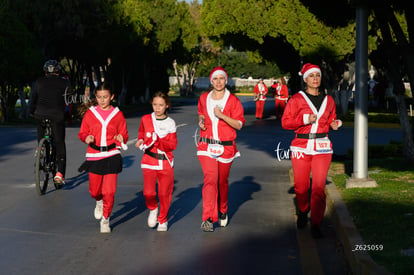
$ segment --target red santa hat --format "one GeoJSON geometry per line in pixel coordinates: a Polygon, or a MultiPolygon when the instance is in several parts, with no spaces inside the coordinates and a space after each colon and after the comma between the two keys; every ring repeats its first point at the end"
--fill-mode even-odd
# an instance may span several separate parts
{"type": "Polygon", "coordinates": [[[226,82],[227,84],[228,76],[225,70],[220,66],[219,66],[215,68],[211,71],[210,76],[210,83],[212,83],[213,78],[218,75],[222,75],[225,76],[226,82]]]}
{"type": "Polygon", "coordinates": [[[321,74],[321,70],[320,70],[319,66],[311,64],[312,63],[306,63],[303,67],[301,71],[299,73],[300,76],[303,76],[303,79],[306,79],[309,75],[310,74],[314,72],[317,72],[321,74]]]}

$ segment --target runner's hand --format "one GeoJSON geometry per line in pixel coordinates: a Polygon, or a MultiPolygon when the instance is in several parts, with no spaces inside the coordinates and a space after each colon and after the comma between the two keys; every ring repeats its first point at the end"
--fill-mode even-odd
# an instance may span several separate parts
{"type": "Polygon", "coordinates": [[[88,135],[85,140],[85,143],[88,144],[94,143],[95,139],[93,135],[88,135]]]}

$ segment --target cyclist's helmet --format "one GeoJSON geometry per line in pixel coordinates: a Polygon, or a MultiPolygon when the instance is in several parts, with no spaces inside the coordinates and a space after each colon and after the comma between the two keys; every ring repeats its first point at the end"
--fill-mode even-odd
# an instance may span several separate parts
{"type": "Polygon", "coordinates": [[[58,73],[60,72],[62,68],[59,62],[55,60],[49,60],[47,61],[46,61],[43,67],[43,69],[45,72],[46,73],[58,73]]]}

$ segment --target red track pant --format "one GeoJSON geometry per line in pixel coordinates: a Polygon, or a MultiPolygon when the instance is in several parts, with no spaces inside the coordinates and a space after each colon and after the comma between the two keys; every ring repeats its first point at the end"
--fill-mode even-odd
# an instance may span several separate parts
{"type": "Polygon", "coordinates": [[[164,170],[155,170],[144,168],[143,171],[144,185],[143,194],[145,199],[146,205],[148,209],[153,210],[158,207],[157,196],[157,191],[156,184],[158,178],[158,198],[160,207],[159,210],[158,223],[165,223],[168,218],[168,212],[170,207],[172,196],[174,180],[174,170],[168,163],[164,163],[164,170]]]}
{"type": "Polygon", "coordinates": [[[276,116],[276,118],[280,118],[283,114],[286,104],[286,100],[283,100],[275,99],[276,116]]]}
{"type": "Polygon", "coordinates": [[[259,100],[257,100],[256,103],[256,118],[261,118],[263,117],[263,113],[265,101],[259,100]]]}
{"type": "Polygon", "coordinates": [[[109,217],[112,211],[117,184],[117,178],[118,174],[110,174],[102,175],[91,173],[89,173],[89,190],[91,197],[97,200],[103,199],[103,215],[106,219],[109,217]]]}
{"type": "Polygon", "coordinates": [[[203,207],[202,220],[204,221],[211,218],[213,222],[218,222],[218,210],[222,213],[227,213],[228,207],[228,191],[229,187],[228,178],[230,170],[232,163],[222,163],[212,158],[205,156],[198,156],[203,172],[204,176],[204,184],[202,190],[203,203],[203,207]]]}
{"type": "Polygon", "coordinates": [[[303,212],[307,212],[309,209],[309,201],[310,175],[312,171],[312,180],[310,204],[311,216],[312,225],[321,223],[326,207],[326,200],[325,189],[326,179],[332,156],[331,154],[307,155],[298,153],[297,158],[292,157],[292,164],[294,175],[294,185],[298,207],[303,212]]]}

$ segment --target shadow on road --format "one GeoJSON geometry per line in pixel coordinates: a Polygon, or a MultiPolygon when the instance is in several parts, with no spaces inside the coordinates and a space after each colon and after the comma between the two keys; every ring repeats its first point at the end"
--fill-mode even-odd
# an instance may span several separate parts
{"type": "Polygon", "coordinates": [[[73,177],[69,178],[66,179],[64,189],[67,190],[71,190],[75,188],[76,188],[83,183],[88,182],[89,178],[88,177],[88,173],[84,172],[73,177]]]}
{"type": "Polygon", "coordinates": [[[201,199],[202,193],[202,188],[203,184],[199,184],[198,186],[185,189],[185,190],[178,194],[173,197],[177,198],[171,205],[169,212],[169,226],[170,226],[184,217],[192,211],[197,205],[201,199]]]}
{"type": "Polygon", "coordinates": [[[140,214],[146,210],[145,200],[142,191],[135,193],[135,198],[129,201],[122,203],[118,204],[123,206],[121,209],[111,214],[111,220],[115,222],[111,223],[111,227],[114,228],[119,225],[124,223],[131,219],[132,219],[140,214]]]}
{"type": "Polygon", "coordinates": [[[253,199],[252,194],[261,190],[260,185],[254,181],[254,177],[250,176],[245,176],[242,180],[231,183],[229,187],[229,201],[228,205],[229,205],[228,211],[229,219],[237,212],[241,205],[248,201],[253,199]]]}

